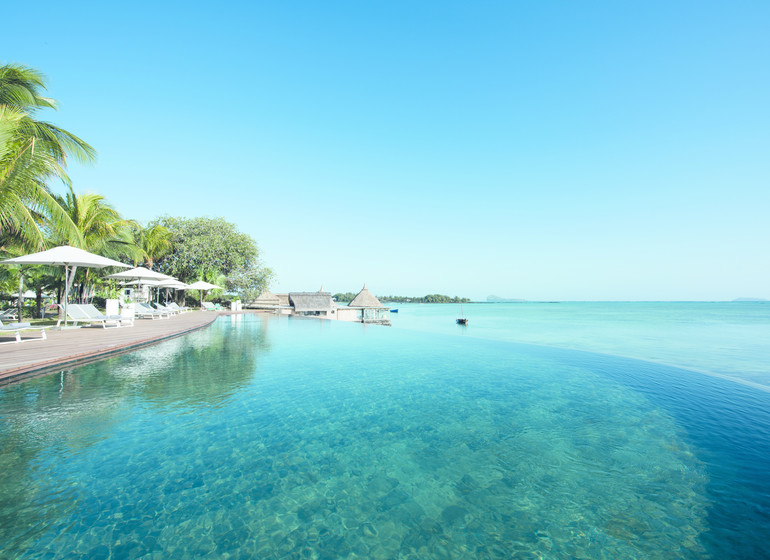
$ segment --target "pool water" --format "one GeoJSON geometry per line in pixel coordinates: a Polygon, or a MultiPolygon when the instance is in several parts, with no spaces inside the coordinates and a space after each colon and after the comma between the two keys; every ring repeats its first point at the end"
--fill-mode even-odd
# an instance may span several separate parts
{"type": "Polygon", "coordinates": [[[245,315],[219,319],[210,328],[142,350],[0,389],[0,547],[7,558],[762,558],[767,555],[764,543],[770,524],[770,393],[683,370],[605,355],[354,324],[245,315]]]}

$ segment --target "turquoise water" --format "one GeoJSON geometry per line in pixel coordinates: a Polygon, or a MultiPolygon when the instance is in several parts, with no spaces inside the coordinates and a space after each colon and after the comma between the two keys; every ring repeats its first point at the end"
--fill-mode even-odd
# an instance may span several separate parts
{"type": "Polygon", "coordinates": [[[220,319],[209,329],[128,354],[0,389],[0,547],[9,558],[763,558],[770,520],[770,394],[735,383],[653,363],[584,352],[409,330],[297,319],[238,316],[220,319]]]}
{"type": "Polygon", "coordinates": [[[400,311],[391,315],[394,327],[474,337],[593,351],[663,363],[770,388],[770,302],[701,303],[595,302],[560,302],[556,303],[467,304],[462,309],[470,320],[467,329],[456,325],[454,319],[460,312],[460,305],[392,305],[400,311]]]}

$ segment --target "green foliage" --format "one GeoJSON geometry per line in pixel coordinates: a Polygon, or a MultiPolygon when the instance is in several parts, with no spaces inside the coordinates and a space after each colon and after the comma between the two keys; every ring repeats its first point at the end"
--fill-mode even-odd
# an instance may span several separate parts
{"type": "Polygon", "coordinates": [[[227,291],[237,293],[245,301],[254,301],[261,293],[267,289],[273,277],[273,273],[270,269],[257,265],[253,264],[247,267],[233,271],[227,278],[225,285],[227,291]]]}
{"type": "MultiPolygon", "coordinates": [[[[134,243],[133,230],[136,226],[136,222],[124,219],[116,209],[106,201],[104,196],[93,193],[76,194],[71,187],[65,197],[55,196],[56,200],[76,227],[77,236],[68,238],[54,237],[52,241],[55,245],[68,244],[79,247],[90,252],[118,260],[129,260],[142,252],[134,243]]],[[[73,273],[70,277],[70,284],[68,291],[79,281],[77,293],[81,301],[86,301],[94,286],[97,275],[87,268],[79,270],[73,266],[73,273]]]]}
{"type": "Polygon", "coordinates": [[[133,228],[134,243],[139,250],[133,259],[136,266],[142,264],[152,270],[155,262],[170,252],[172,247],[172,233],[168,228],[157,224],[144,227],[136,223],[133,228]]]}
{"type": "Polygon", "coordinates": [[[76,226],[78,235],[67,239],[58,238],[54,240],[57,244],[66,243],[113,259],[129,258],[142,253],[134,243],[133,231],[137,226],[136,221],[124,219],[121,215],[106,199],[103,195],[92,193],[76,194],[71,187],[64,197],[57,196],[56,200],[76,226]]]}
{"type": "Polygon", "coordinates": [[[96,293],[95,298],[110,299],[117,299],[121,296],[122,288],[117,281],[109,279],[100,279],[96,284],[96,293]]]}
{"type": "MultiPolygon", "coordinates": [[[[376,296],[381,302],[404,303],[469,303],[471,300],[467,298],[452,297],[439,294],[431,294],[421,297],[393,296],[376,296]]],[[[350,303],[356,297],[357,293],[347,292],[345,293],[337,293],[332,297],[339,303],[350,303]]]]}
{"type": "Polygon", "coordinates": [[[171,232],[171,250],[156,261],[157,269],[182,281],[190,283],[202,278],[207,279],[214,275],[226,277],[220,281],[209,280],[231,292],[235,292],[247,301],[254,299],[267,288],[273,276],[272,271],[262,265],[259,259],[259,250],[255,241],[248,235],[239,231],[235,225],[220,218],[199,217],[190,219],[165,216],[153,221],[152,226],[163,226],[171,232]]]}
{"type": "Polygon", "coordinates": [[[185,282],[194,282],[206,274],[214,271],[226,275],[237,269],[244,268],[258,259],[258,248],[253,239],[237,230],[236,226],[220,218],[199,217],[190,219],[165,216],[154,221],[151,225],[162,225],[172,232],[172,250],[157,262],[158,270],[178,278],[185,282]]]}
{"type": "Polygon", "coordinates": [[[471,300],[467,298],[453,297],[440,294],[431,294],[421,297],[388,296],[377,297],[383,302],[410,303],[469,303],[471,300]]]}
{"type": "Polygon", "coordinates": [[[33,118],[40,109],[56,109],[55,101],[40,94],[45,88],[45,80],[41,73],[25,66],[9,64],[0,66],[0,236],[7,245],[9,237],[17,244],[27,249],[38,250],[44,248],[46,227],[78,236],[72,223],[51,195],[47,183],[51,179],[58,179],[68,185],[69,178],[66,172],[67,158],[71,156],[83,162],[94,161],[95,150],[76,136],[47,122],[39,121],[33,118]]]}
{"type": "MultiPolygon", "coordinates": [[[[213,303],[218,304],[224,309],[229,308],[231,302],[238,300],[238,296],[221,293],[218,295],[207,295],[204,301],[213,303]]],[[[195,305],[199,305],[199,300],[195,300],[195,305]]]]}

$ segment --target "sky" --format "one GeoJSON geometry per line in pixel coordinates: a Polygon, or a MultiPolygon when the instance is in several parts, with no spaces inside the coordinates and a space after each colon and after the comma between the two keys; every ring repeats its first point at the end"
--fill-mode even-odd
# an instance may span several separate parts
{"type": "Polygon", "coordinates": [[[530,300],[729,300],[740,297],[770,298],[770,32],[769,2],[654,1],[646,2],[387,1],[269,2],[42,2],[35,9],[7,7],[0,42],[0,63],[20,63],[40,70],[48,77],[48,94],[59,101],[59,110],[38,114],[88,141],[100,154],[94,166],[69,165],[75,192],[100,192],[126,217],[145,222],[162,215],[223,217],[257,240],[263,263],[276,273],[271,291],[357,291],[365,282],[376,295],[418,295],[440,293],[484,300],[489,295],[530,300]]]}

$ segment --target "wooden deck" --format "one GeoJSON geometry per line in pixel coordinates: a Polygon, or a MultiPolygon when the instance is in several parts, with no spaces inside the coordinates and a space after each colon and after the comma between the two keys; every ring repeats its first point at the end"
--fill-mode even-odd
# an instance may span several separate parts
{"type": "MultiPolygon", "coordinates": [[[[162,320],[136,319],[134,327],[109,328],[91,327],[63,330],[46,329],[47,340],[39,340],[40,331],[27,331],[22,333],[22,343],[0,344],[0,385],[33,375],[38,370],[45,371],[53,367],[70,365],[76,362],[98,359],[117,352],[123,352],[142,346],[152,344],[209,326],[218,316],[230,313],[222,313],[202,311],[193,311],[162,320]]],[[[13,336],[1,335],[0,342],[9,342],[13,340],[13,336]]]]}

